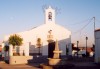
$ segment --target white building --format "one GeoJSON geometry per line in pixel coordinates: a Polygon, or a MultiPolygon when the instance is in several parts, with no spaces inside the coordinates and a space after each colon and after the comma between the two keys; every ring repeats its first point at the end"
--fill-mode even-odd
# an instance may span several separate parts
{"type": "Polygon", "coordinates": [[[96,29],[98,30],[95,30],[95,61],[96,63],[100,63],[100,29],[96,29]]]}
{"type": "MultiPolygon", "coordinates": [[[[48,40],[51,39],[55,41],[57,39],[59,43],[60,50],[64,51],[62,53],[62,55],[66,55],[66,46],[68,46],[69,48],[69,52],[70,50],[69,55],[71,55],[71,45],[70,47],[71,42],[71,32],[67,29],[57,24],[55,20],[55,10],[49,6],[46,10],[45,8],[45,23],[43,25],[36,27],[33,28],[33,29],[17,33],[13,33],[16,34],[20,35],[23,39],[23,45],[27,44],[28,42],[29,44],[29,51],[31,54],[36,53],[38,53],[37,43],[37,39],[40,38],[41,39],[42,49],[41,47],[40,51],[42,54],[43,55],[48,55],[48,40]]],[[[5,36],[4,41],[7,42],[10,35],[6,35],[8,36],[5,36]]]]}

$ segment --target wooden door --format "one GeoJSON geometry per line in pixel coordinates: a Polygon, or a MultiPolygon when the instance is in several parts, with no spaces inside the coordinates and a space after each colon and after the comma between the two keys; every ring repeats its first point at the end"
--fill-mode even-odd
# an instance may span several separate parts
{"type": "Polygon", "coordinates": [[[54,53],[53,52],[55,48],[55,42],[52,42],[48,44],[48,58],[53,58],[54,53]]]}

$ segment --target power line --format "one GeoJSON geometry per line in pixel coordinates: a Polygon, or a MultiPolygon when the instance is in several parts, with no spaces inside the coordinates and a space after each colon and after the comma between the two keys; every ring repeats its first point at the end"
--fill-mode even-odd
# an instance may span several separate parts
{"type": "Polygon", "coordinates": [[[94,18],[91,18],[89,22],[80,29],[77,31],[73,33],[75,34],[80,32],[86,27],[87,27],[92,20],[94,18]]]}
{"type": "Polygon", "coordinates": [[[79,38],[80,37],[78,40],[80,41],[80,45],[82,45],[81,43],[82,37],[81,39],[82,35],[81,36],[82,32],[83,28],[84,29],[89,25],[91,24],[89,23],[94,24],[90,22],[94,19],[92,18],[88,20],[87,24],[85,24],[82,28],[75,32],[74,33],[74,34],[79,33],[80,34],[79,38]]]}
{"type": "Polygon", "coordinates": [[[72,26],[73,26],[85,23],[91,19],[86,19],[86,20],[78,22],[72,24],[68,24],[72,26]]]}
{"type": "Polygon", "coordinates": [[[100,22],[100,20],[99,20],[96,18],[95,20],[99,22],[100,22]]]}

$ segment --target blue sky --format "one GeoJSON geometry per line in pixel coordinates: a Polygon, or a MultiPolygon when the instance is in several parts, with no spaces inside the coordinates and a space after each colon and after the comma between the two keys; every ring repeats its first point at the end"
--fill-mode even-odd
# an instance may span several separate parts
{"type": "Polygon", "coordinates": [[[5,35],[12,33],[20,32],[23,31],[28,30],[36,26],[38,26],[44,23],[44,12],[42,8],[46,5],[47,6],[51,5],[53,8],[57,8],[56,7],[60,10],[57,12],[59,12],[56,16],[56,23],[61,25],[68,29],[72,32],[72,42],[76,42],[78,40],[80,41],[80,45],[84,45],[85,43],[85,37],[88,36],[89,38],[89,42],[92,43],[93,43],[93,20],[91,20],[90,24],[80,31],[77,30],[79,30],[87,24],[91,18],[95,16],[96,18],[96,28],[100,28],[100,0],[0,0],[0,40],[2,40],[3,39],[5,35]],[[76,32],[78,33],[75,33],[76,32]]]}

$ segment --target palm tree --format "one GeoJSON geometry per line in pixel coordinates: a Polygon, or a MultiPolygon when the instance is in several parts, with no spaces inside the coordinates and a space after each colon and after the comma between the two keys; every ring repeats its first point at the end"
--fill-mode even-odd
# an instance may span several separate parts
{"type": "Polygon", "coordinates": [[[19,35],[15,34],[13,35],[11,35],[8,40],[9,44],[10,44],[14,47],[12,48],[15,49],[15,46],[19,46],[22,45],[23,37],[22,39],[19,35]]]}

